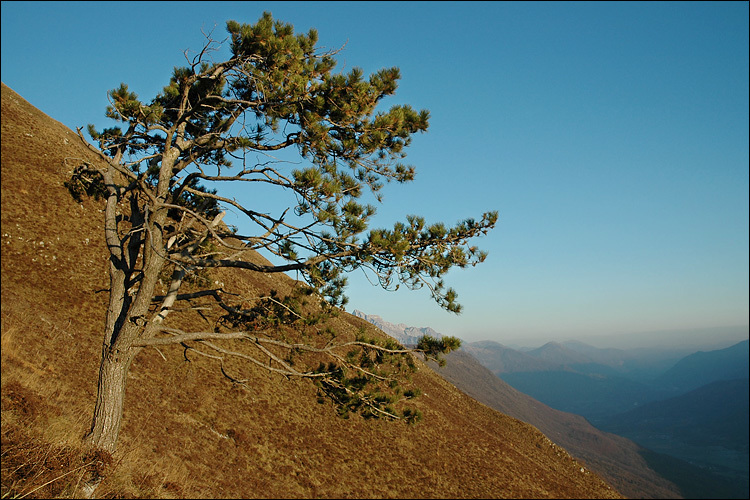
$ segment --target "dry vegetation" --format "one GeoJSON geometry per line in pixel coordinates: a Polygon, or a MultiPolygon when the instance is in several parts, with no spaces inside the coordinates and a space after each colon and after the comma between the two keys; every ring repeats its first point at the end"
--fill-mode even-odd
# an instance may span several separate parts
{"type": "MultiPolygon", "coordinates": [[[[112,456],[83,454],[79,443],[89,425],[95,397],[107,283],[100,203],[89,199],[77,204],[63,186],[78,157],[98,161],[80,145],[75,134],[39,111],[2,84],[2,498],[81,497],[83,484],[93,476],[104,477],[94,495],[104,498],[359,497],[402,498],[435,497],[619,498],[619,494],[533,427],[491,409],[461,393],[421,362],[412,380],[424,393],[412,403],[425,416],[420,424],[338,417],[330,402],[319,403],[313,383],[303,380],[286,380],[261,368],[232,366],[250,381],[242,387],[222,377],[214,361],[184,353],[181,348],[145,349],[135,360],[131,372],[118,451],[112,456]]],[[[293,281],[283,276],[251,276],[228,272],[210,278],[260,292],[293,286],[293,281]]],[[[345,336],[365,327],[372,336],[382,335],[364,321],[344,313],[331,325],[345,336]]]]}

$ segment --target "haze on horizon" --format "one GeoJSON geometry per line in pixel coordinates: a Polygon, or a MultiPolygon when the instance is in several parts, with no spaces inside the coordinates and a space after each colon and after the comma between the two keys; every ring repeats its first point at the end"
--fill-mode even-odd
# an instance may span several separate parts
{"type": "Polygon", "coordinates": [[[603,344],[656,338],[651,332],[680,330],[677,341],[700,329],[709,338],[734,328],[747,339],[749,289],[748,182],[749,65],[748,2],[587,3],[467,2],[401,2],[397,4],[373,2],[223,2],[175,4],[171,2],[2,2],[2,81],[39,109],[71,128],[113,125],[105,118],[106,92],[124,82],[143,98],[151,98],[165,85],[174,66],[184,64],[183,50],[199,50],[204,41],[201,29],[223,39],[226,20],[254,23],[266,9],[301,33],[316,27],[322,47],[343,49],[337,57],[341,71],[358,65],[368,74],[383,67],[399,66],[402,77],[398,91],[383,106],[405,103],[431,112],[430,129],[408,148],[406,162],[418,168],[414,183],[386,186],[375,225],[387,227],[411,213],[450,223],[490,210],[500,211],[496,229],[475,243],[490,254],[485,264],[449,273],[446,284],[456,289],[465,312],[457,317],[438,308],[426,290],[385,292],[360,273],[351,274],[347,310],[358,309],[396,323],[426,327],[470,341],[493,340],[503,344],[540,345],[550,340],[593,339],[603,344]],[[128,24],[115,22],[124,10],[139,22],[136,34],[128,24]]]}
{"type": "MultiPolygon", "coordinates": [[[[459,337],[466,342],[492,341],[516,349],[531,349],[539,347],[550,342],[562,343],[570,341],[581,342],[597,348],[638,349],[660,349],[678,351],[714,350],[728,347],[750,338],[750,329],[746,324],[708,328],[676,329],[667,330],[616,332],[592,334],[583,334],[579,332],[535,335],[497,335],[497,333],[483,337],[479,334],[468,337],[459,337]]],[[[375,313],[369,314],[364,311],[359,311],[369,316],[378,316],[383,320],[397,326],[423,328],[431,328],[441,335],[453,335],[430,324],[417,325],[391,321],[375,313]]]]}
{"type": "Polygon", "coordinates": [[[576,341],[600,348],[635,349],[663,349],[679,351],[716,350],[728,347],[750,338],[747,324],[723,327],[629,332],[593,335],[559,335],[555,338],[542,336],[534,337],[525,336],[521,337],[510,337],[498,340],[496,336],[494,340],[512,348],[537,348],[548,342],[557,342],[576,341]]]}

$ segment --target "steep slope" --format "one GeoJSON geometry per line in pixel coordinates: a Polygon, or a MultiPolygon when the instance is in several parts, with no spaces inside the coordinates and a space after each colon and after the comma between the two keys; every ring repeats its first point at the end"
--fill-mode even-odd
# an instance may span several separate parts
{"type": "Polygon", "coordinates": [[[535,426],[553,441],[584,461],[611,484],[629,498],[681,498],[677,487],[651,469],[642,456],[643,449],[628,439],[601,431],[592,426],[581,416],[556,410],[516,390],[500,379],[462,349],[448,355],[446,365],[435,370],[455,386],[479,401],[499,411],[535,426]]]}
{"type": "MultiPolygon", "coordinates": [[[[258,367],[248,367],[246,388],[228,383],[212,361],[174,348],[142,351],[132,365],[119,448],[108,468],[96,494],[102,497],[216,498],[223,497],[369,497],[618,498],[619,494],[534,427],[482,405],[456,389],[423,364],[413,378],[424,394],[413,403],[425,416],[418,425],[339,417],[330,404],[318,404],[315,386],[305,381],[285,380],[258,367]]],[[[92,199],[76,204],[62,185],[79,158],[100,161],[79,144],[76,134],[42,113],[2,84],[2,352],[2,496],[77,497],[83,470],[101,465],[107,457],[81,457],[78,445],[88,427],[94,401],[107,285],[107,254],[102,242],[100,204],[92,199]]],[[[228,272],[214,277],[261,291],[289,288],[292,280],[284,276],[248,276],[228,272]]],[[[373,336],[380,333],[362,320],[342,313],[333,326],[344,333],[367,327],[373,336]]]]}

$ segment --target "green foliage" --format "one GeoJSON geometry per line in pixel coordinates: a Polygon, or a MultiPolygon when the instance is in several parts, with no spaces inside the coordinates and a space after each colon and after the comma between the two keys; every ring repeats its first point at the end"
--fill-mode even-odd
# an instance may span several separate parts
{"type": "Polygon", "coordinates": [[[398,393],[400,385],[396,379],[391,379],[392,384],[384,384],[374,377],[362,374],[356,374],[347,378],[347,371],[337,364],[321,365],[318,369],[318,373],[327,373],[326,377],[318,380],[318,400],[321,404],[327,399],[333,402],[339,416],[347,418],[353,413],[357,413],[367,419],[375,419],[382,418],[394,420],[402,419],[408,423],[416,423],[422,415],[417,411],[406,407],[400,411],[396,409],[403,401],[413,398],[420,392],[417,388],[408,390],[409,396],[400,397],[398,393]]]}
{"type": "Polygon", "coordinates": [[[421,394],[421,390],[417,388],[413,389],[410,389],[404,392],[404,397],[408,398],[412,398],[417,397],[421,394]]]}
{"type": "Polygon", "coordinates": [[[166,203],[180,208],[170,208],[170,216],[178,220],[187,213],[210,219],[221,210],[217,191],[198,183],[202,179],[210,182],[241,181],[268,183],[294,195],[299,226],[237,205],[266,235],[262,241],[249,234],[245,240],[287,260],[331,305],[346,305],[344,273],[363,267],[373,271],[386,289],[403,285],[416,289],[427,285],[438,304],[449,311],[460,313],[456,292],[443,284],[442,277],[452,266],[464,267],[482,262],[487,254],[465,243],[495,226],[497,212],[488,212],[478,221],[468,219],[451,228],[441,223],[427,225],[422,217],[410,216],[391,230],[375,229],[365,234],[376,207],[358,200],[367,188],[380,200],[380,190],[387,181],[407,182],[414,179],[415,168],[401,163],[414,135],[428,129],[429,112],[398,104],[385,111],[377,108],[384,98],[395,94],[401,74],[398,68],[384,68],[366,77],[361,67],[335,74],[335,52],[322,52],[316,45],[319,36],[315,30],[295,34],[292,25],[276,20],[267,11],[254,25],[228,20],[231,57],[223,62],[209,61],[206,55],[216,48],[212,39],[189,66],[175,67],[167,85],[150,103],[142,100],[124,84],[109,92],[108,117],[126,124],[126,128],[112,127],[99,132],[89,126],[89,132],[108,156],[122,162],[139,177],[128,189],[159,191],[159,183],[169,182],[166,203]],[[286,172],[263,163],[237,171],[232,160],[254,152],[267,152],[295,147],[308,164],[286,172]]]}
{"type": "Polygon", "coordinates": [[[457,294],[452,288],[445,289],[441,277],[454,266],[462,268],[475,265],[484,261],[487,254],[474,246],[465,248],[461,245],[468,237],[486,234],[494,225],[498,219],[497,211],[484,214],[481,222],[469,218],[450,230],[442,223],[426,226],[424,218],[411,215],[407,217],[407,224],[396,223],[393,230],[378,229],[370,231],[368,240],[363,251],[366,261],[375,267],[383,285],[388,288],[394,280],[399,281],[412,288],[420,288],[427,283],[435,300],[446,310],[457,313],[461,312],[461,306],[456,302],[457,294]],[[432,282],[425,281],[425,277],[433,278],[432,282]]]}
{"type": "Polygon", "coordinates": [[[446,354],[461,347],[461,341],[459,338],[450,336],[445,336],[438,339],[428,335],[425,335],[419,339],[416,350],[423,352],[425,356],[438,362],[439,366],[444,366],[446,362],[444,358],[440,355],[446,354]]]}
{"type": "Polygon", "coordinates": [[[402,414],[402,418],[408,423],[411,424],[415,424],[422,420],[423,416],[421,411],[409,408],[405,408],[402,414]]]}
{"type": "Polygon", "coordinates": [[[411,386],[408,374],[417,370],[411,357],[413,353],[391,338],[377,339],[368,335],[363,327],[357,334],[355,346],[347,352],[341,362],[320,363],[315,373],[326,375],[317,379],[319,402],[323,403],[327,399],[333,402],[340,416],[347,418],[353,413],[357,413],[367,418],[399,419],[411,424],[418,422],[421,418],[421,413],[417,410],[405,406],[405,402],[419,396],[422,392],[419,388],[411,386]],[[409,385],[404,391],[403,384],[409,385]]]}
{"type": "Polygon", "coordinates": [[[258,298],[252,307],[244,308],[232,308],[220,317],[219,324],[225,327],[247,331],[256,331],[283,326],[299,325],[308,326],[316,325],[328,316],[323,312],[315,314],[304,309],[310,299],[314,294],[314,290],[307,287],[296,287],[291,294],[281,297],[276,290],[272,290],[268,296],[258,298]]]}

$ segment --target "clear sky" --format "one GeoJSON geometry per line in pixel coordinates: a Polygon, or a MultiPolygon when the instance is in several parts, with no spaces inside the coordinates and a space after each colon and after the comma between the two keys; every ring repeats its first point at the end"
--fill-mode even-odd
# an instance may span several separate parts
{"type": "Polygon", "coordinates": [[[201,49],[204,29],[223,39],[227,19],[254,24],[265,10],[301,31],[318,28],[321,46],[345,49],[338,56],[340,70],[361,67],[368,73],[384,67],[399,66],[402,76],[398,92],[385,105],[405,103],[431,112],[430,131],[415,137],[406,160],[418,168],[414,183],[386,186],[376,225],[390,226],[409,212],[450,223],[496,209],[501,216],[495,229],[476,243],[490,254],[485,264],[449,273],[446,284],[456,288],[465,311],[458,316],[440,310],[425,290],[388,292],[372,285],[359,273],[350,277],[348,310],[358,309],[396,323],[428,327],[468,340],[561,340],[582,336],[748,324],[748,121],[748,2],[547,2],[3,2],[2,7],[2,81],[44,112],[69,127],[112,125],[104,116],[106,92],[123,82],[147,101],[164,87],[174,66],[184,64],[183,51],[201,49]]]}

